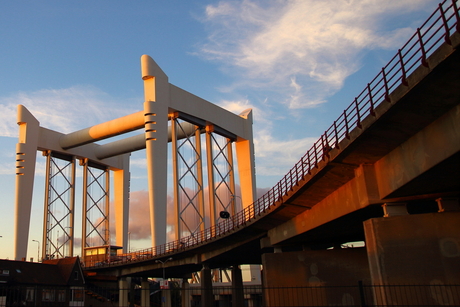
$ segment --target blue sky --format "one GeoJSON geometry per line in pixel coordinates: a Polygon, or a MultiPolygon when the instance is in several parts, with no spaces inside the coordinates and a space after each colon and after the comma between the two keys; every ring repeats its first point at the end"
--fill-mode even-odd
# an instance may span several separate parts
{"type": "MultiPolygon", "coordinates": [[[[15,147],[17,141],[16,104],[24,104],[45,127],[62,132],[70,132],[141,110],[143,101],[143,85],[140,74],[140,56],[147,53],[156,61],[169,77],[171,83],[236,113],[250,107],[254,110],[254,127],[258,189],[270,188],[292,167],[309,147],[377,73],[423,22],[436,7],[437,1],[425,0],[383,1],[379,0],[217,1],[104,1],[1,1],[0,6],[0,182],[0,258],[13,258],[13,235],[15,147]]],[[[34,198],[30,239],[41,239],[43,207],[44,161],[39,157],[34,198]]],[[[132,157],[132,191],[140,194],[144,188],[143,152],[132,157]]],[[[148,242],[133,235],[132,247],[148,247],[148,242]]],[[[36,257],[36,242],[29,243],[29,257],[36,257]]]]}

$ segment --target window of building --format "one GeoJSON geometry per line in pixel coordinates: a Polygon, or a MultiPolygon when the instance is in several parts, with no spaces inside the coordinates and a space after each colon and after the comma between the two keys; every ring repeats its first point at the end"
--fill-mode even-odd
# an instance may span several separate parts
{"type": "Polygon", "coordinates": [[[58,289],[57,292],[57,301],[60,302],[65,302],[66,298],[66,290],[64,289],[58,289]]]}
{"type": "Polygon", "coordinates": [[[28,287],[26,290],[26,301],[29,302],[34,302],[35,300],[35,289],[33,288],[28,287]]]}
{"type": "Polygon", "coordinates": [[[76,288],[72,289],[72,301],[84,301],[84,292],[83,288],[76,288]]]}
{"type": "Polygon", "coordinates": [[[55,293],[53,289],[43,289],[42,292],[42,301],[45,301],[50,302],[55,301],[55,293]]]}
{"type": "Polygon", "coordinates": [[[9,275],[9,270],[5,269],[1,270],[3,269],[0,269],[0,275],[9,275]]]}

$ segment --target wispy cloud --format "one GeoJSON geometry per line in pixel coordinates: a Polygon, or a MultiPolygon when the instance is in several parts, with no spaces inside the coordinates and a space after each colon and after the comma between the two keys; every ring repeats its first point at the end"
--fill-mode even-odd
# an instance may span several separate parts
{"type": "Polygon", "coordinates": [[[0,136],[12,137],[16,137],[18,132],[16,120],[17,105],[21,104],[27,107],[31,112],[39,121],[41,126],[54,130],[65,133],[80,129],[125,115],[138,110],[130,110],[119,108],[113,103],[114,99],[107,94],[96,88],[91,86],[75,86],[70,88],[60,89],[45,89],[33,92],[20,92],[8,97],[0,97],[0,136]]]}
{"type": "Polygon", "coordinates": [[[259,107],[251,103],[246,99],[231,101],[223,101],[218,104],[228,110],[237,114],[246,109],[252,108],[254,116],[254,141],[255,149],[257,174],[263,176],[284,175],[287,169],[291,168],[298,160],[316,140],[316,138],[307,138],[287,140],[276,139],[273,135],[273,121],[279,116],[269,108],[259,107]]]}
{"type": "Polygon", "coordinates": [[[345,79],[359,69],[361,65],[360,60],[363,50],[397,48],[415,31],[408,27],[394,28],[385,25],[390,17],[403,16],[437,2],[430,0],[387,1],[373,0],[354,1],[350,0],[325,0],[321,1],[309,0],[286,0],[272,1],[244,0],[242,1],[220,1],[217,5],[207,5],[203,21],[209,30],[208,41],[202,45],[200,54],[208,58],[222,63],[226,68],[237,67],[239,75],[244,77],[238,81],[239,86],[249,86],[266,89],[276,87],[277,90],[285,93],[286,99],[280,100],[291,109],[308,108],[325,102],[326,98],[342,87],[345,79]]]}
{"type": "Polygon", "coordinates": [[[223,107],[237,113],[249,107],[254,109],[254,138],[257,162],[257,174],[262,176],[281,175],[291,168],[317,139],[308,137],[295,139],[288,133],[284,135],[276,133],[275,125],[294,121],[302,116],[300,109],[314,108],[324,103],[342,88],[346,79],[362,67],[365,52],[377,49],[397,49],[412,35],[421,21],[414,21],[413,13],[422,10],[431,11],[437,2],[432,0],[383,1],[377,0],[284,0],[270,1],[252,0],[230,1],[224,0],[207,6],[202,21],[209,33],[206,42],[200,46],[200,56],[217,63],[229,74],[233,74],[236,78],[234,83],[220,90],[237,95],[243,91],[248,98],[218,103],[223,107]]]}

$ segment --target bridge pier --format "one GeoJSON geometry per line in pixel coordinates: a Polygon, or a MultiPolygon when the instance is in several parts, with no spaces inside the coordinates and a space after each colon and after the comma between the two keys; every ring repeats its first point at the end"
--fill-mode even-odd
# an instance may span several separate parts
{"type": "Polygon", "coordinates": [[[262,262],[264,270],[263,277],[263,284],[265,288],[274,287],[274,291],[264,291],[265,307],[282,305],[297,306],[313,306],[342,305],[343,300],[351,305],[360,303],[359,293],[351,291],[349,287],[325,288],[321,286],[344,286],[357,285],[359,280],[365,283],[370,283],[370,276],[367,256],[365,248],[342,248],[344,249],[321,250],[311,250],[288,252],[267,253],[262,255],[262,262]],[[280,287],[294,287],[289,291],[275,291],[280,287]]]}
{"type": "Polygon", "coordinates": [[[128,300],[129,288],[130,288],[129,285],[128,278],[126,277],[121,277],[118,282],[119,294],[119,307],[125,307],[129,306],[128,300]]]}
{"type": "Polygon", "coordinates": [[[145,277],[143,277],[141,283],[141,307],[150,307],[150,289],[148,279],[145,277]]]}
{"type": "Polygon", "coordinates": [[[431,213],[374,218],[364,222],[367,250],[369,261],[372,284],[460,284],[460,261],[460,212],[443,212],[441,213],[431,213]]]}
{"type": "Polygon", "coordinates": [[[233,265],[231,273],[232,273],[232,307],[235,307],[244,306],[244,296],[243,281],[241,268],[237,265],[233,265]]]}
{"type": "Polygon", "coordinates": [[[182,307],[189,307],[191,306],[190,289],[190,285],[188,281],[188,278],[183,278],[182,283],[181,295],[182,307]]]}
{"type": "Polygon", "coordinates": [[[212,271],[207,264],[203,264],[203,267],[201,271],[201,302],[202,302],[201,306],[204,307],[213,307],[214,305],[214,299],[212,281],[212,271]]]}

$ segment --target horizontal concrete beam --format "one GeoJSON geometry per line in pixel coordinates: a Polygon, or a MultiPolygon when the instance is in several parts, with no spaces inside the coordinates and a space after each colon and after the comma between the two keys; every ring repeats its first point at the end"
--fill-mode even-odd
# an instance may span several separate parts
{"type": "MultiPolygon", "coordinates": [[[[107,144],[101,145],[96,149],[96,157],[99,159],[103,159],[115,156],[126,153],[130,153],[139,150],[145,149],[146,147],[145,134],[142,134],[134,136],[128,138],[112,142],[107,144]]],[[[195,132],[195,125],[184,122],[181,125],[182,129],[178,129],[177,136],[178,140],[185,138],[189,136],[195,132]]],[[[168,128],[168,142],[171,142],[172,138],[171,133],[171,125],[168,128]]]]}
{"type": "Polygon", "coordinates": [[[64,135],[60,139],[60,144],[63,149],[68,149],[86,144],[118,135],[136,130],[144,127],[144,110],[139,112],[122,117],[103,123],[77,131],[64,135]]]}
{"type": "Polygon", "coordinates": [[[326,198],[319,202],[309,210],[303,212],[284,223],[268,231],[268,235],[271,245],[281,244],[284,241],[311,230],[324,224],[363,208],[371,204],[379,203],[380,201],[374,169],[372,165],[361,165],[355,172],[355,177],[347,183],[336,190],[326,198]]]}
{"type": "Polygon", "coordinates": [[[380,193],[380,198],[384,199],[405,185],[431,169],[437,165],[460,151],[460,105],[457,105],[445,114],[412,137],[375,163],[376,176],[380,193]]]}

